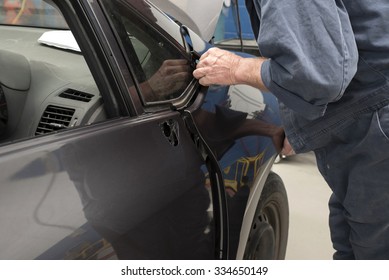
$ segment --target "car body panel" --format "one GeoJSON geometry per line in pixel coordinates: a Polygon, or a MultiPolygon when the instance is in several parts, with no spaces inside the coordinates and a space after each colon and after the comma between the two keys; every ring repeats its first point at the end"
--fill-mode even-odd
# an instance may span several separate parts
{"type": "MultiPolygon", "coordinates": [[[[194,161],[198,156],[191,140],[182,128],[176,128],[180,132],[179,145],[175,146],[170,143],[162,131],[159,119],[145,119],[134,123],[129,120],[122,120],[92,128],[75,130],[60,138],[54,136],[45,137],[41,143],[35,139],[12,145],[0,156],[4,159],[1,164],[2,172],[0,176],[2,199],[1,206],[4,213],[11,213],[7,222],[1,230],[2,242],[2,258],[34,258],[40,255],[34,250],[25,256],[28,246],[44,248],[44,244],[38,244],[39,240],[48,242],[47,249],[66,236],[74,234],[86,222],[103,231],[102,227],[108,227],[113,231],[121,233],[132,229],[150,219],[149,225],[154,226],[156,221],[161,222],[169,217],[168,213],[174,209],[182,214],[190,215],[184,207],[185,195],[191,192],[191,197],[196,199],[199,210],[191,219],[180,221],[177,225],[183,230],[187,230],[188,226],[184,221],[193,223],[201,217],[200,213],[206,214],[209,206],[209,195],[204,186],[200,159],[194,161]],[[163,165],[158,158],[162,158],[168,162],[173,161],[174,165],[163,165]],[[23,254],[15,255],[19,248],[23,248],[23,254]],[[142,148],[145,143],[149,144],[147,149],[142,148]],[[29,244],[20,244],[19,240],[25,241],[29,244]],[[38,239],[30,244],[32,237],[38,239]],[[201,193],[197,198],[196,190],[201,193]],[[58,239],[54,238],[57,231],[58,239]]],[[[177,127],[184,125],[176,114],[163,118],[171,122],[177,120],[177,127]]],[[[180,244],[179,238],[186,234],[175,236],[174,241],[180,244]]],[[[154,255],[158,253],[158,247],[153,244],[154,255]]],[[[166,236],[160,228],[158,236],[166,236]]],[[[176,227],[175,232],[181,231],[176,227]]]]}

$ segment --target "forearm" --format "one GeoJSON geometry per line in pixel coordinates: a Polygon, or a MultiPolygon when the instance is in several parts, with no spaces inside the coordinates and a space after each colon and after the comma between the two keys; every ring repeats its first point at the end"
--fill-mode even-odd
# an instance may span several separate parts
{"type": "Polygon", "coordinates": [[[263,63],[266,59],[262,57],[257,58],[241,58],[238,63],[238,64],[234,73],[235,79],[236,84],[244,84],[252,86],[261,90],[262,91],[269,91],[266,87],[263,82],[261,74],[261,68],[263,63]]]}

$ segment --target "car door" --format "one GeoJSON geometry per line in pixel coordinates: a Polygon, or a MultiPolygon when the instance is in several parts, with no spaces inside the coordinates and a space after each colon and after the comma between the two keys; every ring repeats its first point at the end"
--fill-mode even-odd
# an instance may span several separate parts
{"type": "MultiPolygon", "coordinates": [[[[245,85],[237,85],[229,87],[215,85],[208,88],[200,88],[191,75],[198,57],[211,46],[178,21],[173,15],[162,15],[147,1],[108,1],[100,0],[103,12],[115,32],[114,36],[117,40],[134,77],[141,97],[141,106],[146,113],[157,111],[167,106],[177,112],[185,123],[187,131],[190,135],[208,168],[205,172],[205,181],[212,194],[213,217],[216,254],[220,257],[237,258],[281,258],[285,255],[288,227],[288,210],[286,193],[281,179],[273,180],[276,174],[270,174],[270,170],[275,157],[282,144],[284,133],[279,121],[277,100],[273,95],[245,85]],[[165,87],[158,94],[160,87],[156,86],[155,75],[163,77],[165,87]],[[153,93],[149,94],[150,87],[153,93]]],[[[131,100],[136,100],[138,96],[133,96],[131,100]]]]}
{"type": "MultiPolygon", "coordinates": [[[[3,142],[0,148],[0,218],[2,225],[0,232],[0,259],[79,259],[102,258],[137,259],[195,259],[226,258],[227,250],[224,191],[217,163],[199,134],[191,113],[202,103],[191,100],[196,95],[201,102],[197,84],[190,76],[193,66],[183,47],[153,26],[140,6],[130,5],[125,1],[119,1],[132,17],[121,18],[126,26],[134,27],[133,34],[112,22],[118,15],[110,19],[110,1],[102,5],[96,1],[53,1],[58,5],[81,49],[80,55],[42,45],[30,44],[33,49],[25,50],[26,43],[20,46],[20,52],[24,52],[31,71],[31,86],[22,92],[27,96],[19,121],[9,139],[3,142]],[[63,88],[75,84],[87,91],[86,77],[72,77],[81,71],[72,59],[85,59],[100,95],[95,106],[83,105],[79,99],[62,100],[63,88]],[[178,85],[159,79],[154,85],[150,80],[169,59],[187,62],[185,79],[178,85]],[[73,112],[66,125],[51,119],[54,115],[62,117],[69,110],[73,112]],[[50,132],[37,132],[48,117],[50,132]],[[185,112],[173,104],[190,104],[192,109],[185,112]],[[159,87],[163,87],[162,96],[155,95],[159,87]],[[47,93],[43,99],[41,95],[42,91],[47,93]],[[61,59],[66,60],[59,66],[61,59]]],[[[25,30],[23,39],[27,42],[41,30],[25,30]]],[[[10,103],[11,89],[3,85],[10,103]]]]}

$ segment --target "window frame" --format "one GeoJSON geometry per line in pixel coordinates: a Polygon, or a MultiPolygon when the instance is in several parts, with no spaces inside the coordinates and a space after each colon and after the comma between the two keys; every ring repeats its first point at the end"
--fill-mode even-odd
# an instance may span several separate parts
{"type": "MultiPolygon", "coordinates": [[[[195,93],[200,86],[197,80],[192,75],[192,77],[185,88],[178,97],[165,100],[149,101],[146,100],[142,91],[139,79],[136,73],[139,69],[143,69],[140,64],[133,46],[126,46],[123,42],[123,36],[127,35],[123,22],[119,23],[121,24],[120,28],[115,24],[109,15],[110,13],[104,3],[106,1],[100,1],[102,10],[106,17],[107,21],[111,27],[114,36],[121,50],[127,66],[130,70],[139,97],[146,112],[152,112],[167,108],[183,108],[187,106],[189,102],[193,97],[195,93]]],[[[177,39],[164,30],[164,28],[158,24],[161,21],[157,18],[154,22],[135,10],[130,1],[124,0],[119,1],[112,1],[110,5],[115,6],[119,2],[126,8],[129,13],[144,25],[148,27],[147,30],[152,30],[152,32],[157,33],[164,41],[169,43],[171,48],[175,49],[182,57],[188,61],[189,65],[193,66],[191,55],[186,51],[185,46],[184,39],[181,35],[182,42],[177,41],[177,39]]],[[[151,5],[152,14],[165,19],[168,18],[172,28],[177,27],[177,33],[180,29],[180,26],[167,16],[160,12],[151,5]]]]}

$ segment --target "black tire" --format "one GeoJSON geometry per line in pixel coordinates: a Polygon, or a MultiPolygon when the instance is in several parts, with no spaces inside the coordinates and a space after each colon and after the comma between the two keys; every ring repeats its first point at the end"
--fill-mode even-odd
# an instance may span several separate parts
{"type": "Polygon", "coordinates": [[[248,259],[277,260],[285,258],[288,237],[289,223],[289,210],[287,194],[283,181],[276,173],[270,172],[267,179],[258,204],[251,228],[243,259],[248,259]]]}

